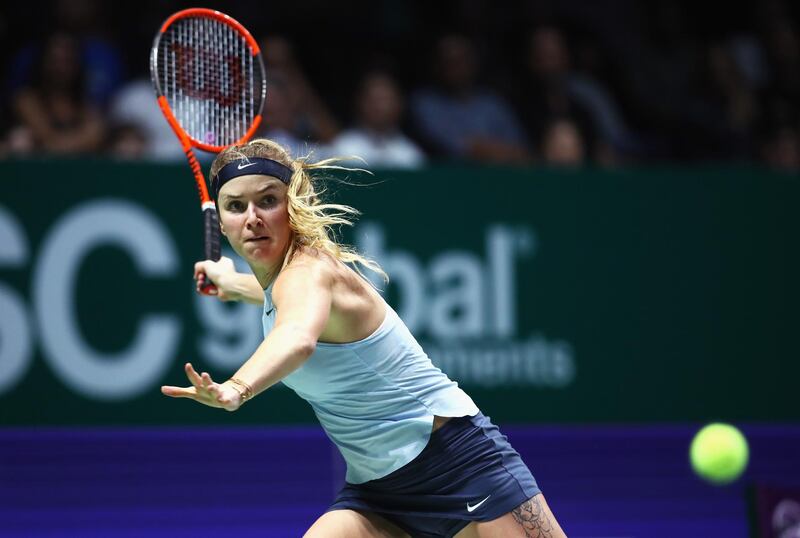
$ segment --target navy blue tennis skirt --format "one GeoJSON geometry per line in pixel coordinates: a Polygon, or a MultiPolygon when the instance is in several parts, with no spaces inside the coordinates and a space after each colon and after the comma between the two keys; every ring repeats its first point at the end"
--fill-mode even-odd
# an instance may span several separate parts
{"type": "Polygon", "coordinates": [[[540,492],[534,477],[505,437],[481,412],[472,417],[452,418],[432,434],[426,448],[410,463],[382,478],[359,484],[345,484],[329,510],[349,509],[374,513],[384,517],[416,538],[451,537],[468,525],[472,521],[491,521],[511,511],[540,492]]]}

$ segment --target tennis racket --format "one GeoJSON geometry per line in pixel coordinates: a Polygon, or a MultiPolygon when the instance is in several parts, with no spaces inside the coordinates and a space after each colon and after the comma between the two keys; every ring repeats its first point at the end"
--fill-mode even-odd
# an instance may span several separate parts
{"type": "MultiPolygon", "coordinates": [[[[204,225],[204,258],[216,261],[220,259],[220,233],[218,216],[214,202],[210,198],[206,182],[193,148],[211,152],[219,152],[231,145],[244,143],[254,134],[261,122],[261,114],[266,96],[265,70],[259,46],[248,31],[236,20],[218,11],[201,8],[181,10],[167,18],[154,39],[150,57],[151,76],[160,109],[182,145],[195,180],[201,203],[204,225]]],[[[206,294],[214,293],[214,285],[210,282],[201,282],[201,291],[206,294]]]]}

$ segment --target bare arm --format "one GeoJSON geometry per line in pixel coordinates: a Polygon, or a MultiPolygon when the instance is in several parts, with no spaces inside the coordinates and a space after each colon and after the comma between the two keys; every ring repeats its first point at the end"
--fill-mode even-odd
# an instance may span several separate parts
{"type": "Polygon", "coordinates": [[[287,268],[282,272],[273,289],[273,297],[278,315],[274,328],[252,356],[235,374],[234,378],[241,380],[251,387],[255,395],[270,387],[301,366],[314,352],[318,338],[322,333],[328,321],[332,302],[333,277],[330,271],[324,264],[312,261],[287,268]]]}
{"type": "MultiPolygon", "coordinates": [[[[252,389],[252,396],[264,391],[301,366],[313,353],[317,340],[327,324],[331,309],[333,278],[331,272],[323,264],[312,261],[284,269],[273,287],[273,297],[277,312],[276,324],[268,336],[232,378],[240,381],[252,389]]],[[[244,392],[241,386],[229,380],[221,384],[215,383],[207,373],[198,374],[188,362],[185,370],[193,387],[162,386],[162,393],[170,397],[188,398],[213,407],[220,407],[233,412],[241,406],[244,392]]]]}

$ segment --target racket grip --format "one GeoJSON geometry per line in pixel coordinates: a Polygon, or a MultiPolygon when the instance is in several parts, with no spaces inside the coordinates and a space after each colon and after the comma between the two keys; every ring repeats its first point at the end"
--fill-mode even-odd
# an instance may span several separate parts
{"type": "Polygon", "coordinates": [[[221,258],[220,232],[219,222],[216,207],[210,206],[203,209],[204,229],[204,248],[205,258],[213,261],[217,261],[221,258]]]}
{"type": "MultiPolygon", "coordinates": [[[[220,244],[221,234],[217,212],[215,206],[208,206],[203,209],[204,231],[204,250],[205,258],[214,261],[218,261],[221,256],[221,248],[220,244]]],[[[202,294],[208,295],[212,294],[216,289],[212,281],[204,277],[199,287],[202,294]]]]}

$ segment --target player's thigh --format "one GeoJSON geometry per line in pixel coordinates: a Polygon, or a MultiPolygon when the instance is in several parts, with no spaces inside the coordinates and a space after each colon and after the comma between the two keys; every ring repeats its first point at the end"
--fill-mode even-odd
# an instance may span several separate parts
{"type": "Polygon", "coordinates": [[[539,493],[510,512],[494,520],[486,522],[474,522],[457,534],[456,538],[566,538],[565,534],[554,517],[543,495],[539,493]]]}
{"type": "Polygon", "coordinates": [[[409,538],[405,532],[378,515],[350,510],[333,510],[322,515],[309,529],[303,538],[409,538]]]}

